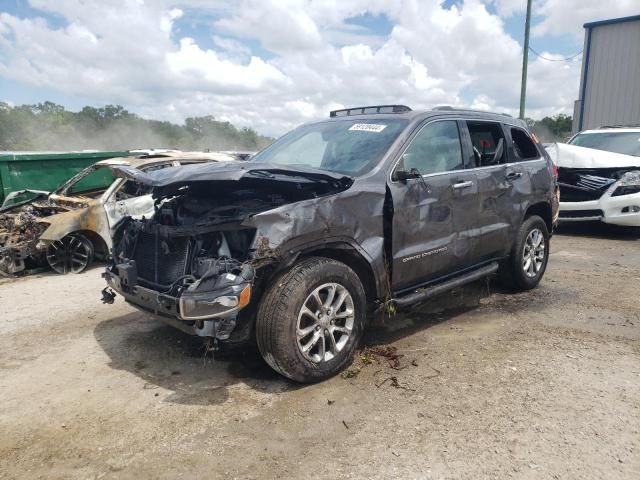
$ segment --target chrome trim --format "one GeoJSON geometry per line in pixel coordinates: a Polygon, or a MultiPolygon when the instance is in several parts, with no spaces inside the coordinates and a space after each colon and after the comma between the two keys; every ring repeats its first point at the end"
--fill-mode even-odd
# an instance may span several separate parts
{"type": "Polygon", "coordinates": [[[452,185],[452,188],[457,189],[462,189],[471,187],[475,184],[471,181],[464,181],[462,182],[456,183],[452,185]]]}
{"type": "MultiPolygon", "coordinates": [[[[389,182],[394,184],[401,183],[401,181],[392,179],[394,172],[406,151],[417,134],[421,132],[422,129],[433,123],[444,121],[476,121],[496,123],[501,123],[497,120],[477,119],[473,119],[461,118],[456,116],[452,116],[448,118],[436,118],[424,124],[401,150],[396,160],[389,171],[388,178],[389,182]]],[[[512,162],[503,164],[477,167],[471,168],[464,168],[460,170],[455,170],[431,173],[422,175],[422,178],[426,178],[440,175],[451,174],[457,172],[471,172],[479,170],[483,170],[493,168],[512,167],[514,166],[536,162],[546,161],[545,156],[540,156],[539,158],[517,162],[512,162]]],[[[462,141],[459,130],[460,143],[462,148],[462,141]]],[[[509,124],[504,123],[507,125],[514,126],[509,124]]]]}
{"type": "MultiPolygon", "coordinates": [[[[494,168],[496,169],[506,167],[512,167],[523,164],[528,163],[542,161],[546,159],[540,157],[540,159],[530,160],[519,162],[515,162],[497,165],[469,168],[471,169],[451,170],[453,171],[440,172],[422,175],[422,179],[423,178],[448,174],[461,173],[468,172],[472,172],[480,170],[485,170],[494,168]]],[[[391,183],[403,183],[399,181],[395,181],[391,180],[391,176],[390,174],[389,179],[391,183]]]]}

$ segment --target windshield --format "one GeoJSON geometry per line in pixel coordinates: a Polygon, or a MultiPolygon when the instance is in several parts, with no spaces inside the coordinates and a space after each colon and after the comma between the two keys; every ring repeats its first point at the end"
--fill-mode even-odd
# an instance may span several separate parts
{"type": "Polygon", "coordinates": [[[640,156],[640,131],[638,132],[608,132],[586,133],[580,133],[570,141],[570,144],[578,146],[634,156],[640,156]]]}
{"type": "Polygon", "coordinates": [[[55,194],[66,195],[76,195],[92,197],[97,197],[108,188],[114,180],[113,174],[110,169],[103,165],[93,165],[80,171],[55,190],[55,194]]]}
{"type": "Polygon", "coordinates": [[[296,165],[310,167],[343,174],[358,176],[370,171],[379,161],[407,124],[405,119],[366,119],[353,120],[331,121],[305,125],[285,135],[254,157],[251,161],[287,165],[296,165]]]}

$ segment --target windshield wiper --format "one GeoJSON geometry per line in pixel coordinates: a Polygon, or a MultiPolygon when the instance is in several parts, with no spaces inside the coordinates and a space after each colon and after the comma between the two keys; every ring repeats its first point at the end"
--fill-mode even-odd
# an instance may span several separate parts
{"type": "Polygon", "coordinates": [[[275,175],[274,175],[269,172],[265,170],[250,170],[248,173],[253,175],[271,179],[275,178],[275,175]]]}

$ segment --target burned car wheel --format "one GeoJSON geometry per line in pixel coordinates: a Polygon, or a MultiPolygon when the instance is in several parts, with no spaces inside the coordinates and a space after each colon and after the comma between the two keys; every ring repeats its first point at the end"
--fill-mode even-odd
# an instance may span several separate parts
{"type": "Polygon", "coordinates": [[[520,228],[509,258],[501,267],[501,277],[506,287],[519,291],[535,288],[541,280],[545,272],[549,256],[549,234],[546,224],[542,218],[534,215],[526,218],[520,228]]]}
{"type": "Polygon", "coordinates": [[[54,271],[60,274],[75,273],[79,273],[85,270],[90,264],[94,255],[94,247],[90,240],[80,234],[71,234],[64,237],[62,240],[49,243],[47,247],[46,258],[49,265],[54,271]]]}
{"type": "Polygon", "coordinates": [[[345,264],[331,259],[317,257],[304,260],[282,276],[265,292],[259,312],[256,327],[257,344],[267,364],[283,375],[298,382],[315,382],[332,376],[340,371],[350,362],[361,336],[366,314],[366,300],[363,286],[355,272],[345,264]]]}

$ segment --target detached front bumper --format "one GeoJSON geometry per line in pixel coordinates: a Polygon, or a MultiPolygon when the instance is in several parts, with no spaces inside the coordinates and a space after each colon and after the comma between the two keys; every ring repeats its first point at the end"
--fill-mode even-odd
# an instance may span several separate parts
{"type": "Polygon", "coordinates": [[[249,267],[248,271],[240,275],[226,274],[216,289],[209,291],[185,290],[178,296],[171,296],[137,284],[137,275],[134,262],[111,267],[102,274],[110,288],[123,297],[125,301],[142,310],[156,315],[173,326],[193,335],[214,337],[223,340],[227,339],[235,325],[235,319],[239,311],[250,303],[253,275],[253,269],[249,267]]]}
{"type": "Polygon", "coordinates": [[[611,196],[615,188],[611,188],[598,200],[582,202],[560,202],[560,221],[601,221],[605,223],[623,226],[640,226],[640,193],[636,193],[627,195],[611,196]]]}

